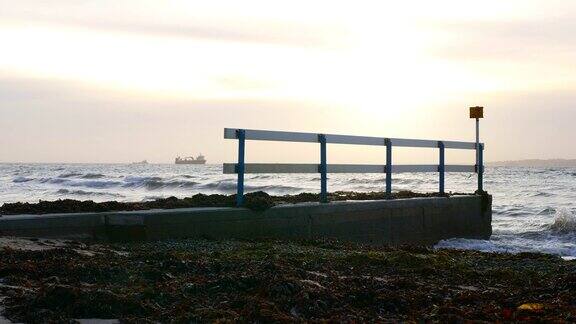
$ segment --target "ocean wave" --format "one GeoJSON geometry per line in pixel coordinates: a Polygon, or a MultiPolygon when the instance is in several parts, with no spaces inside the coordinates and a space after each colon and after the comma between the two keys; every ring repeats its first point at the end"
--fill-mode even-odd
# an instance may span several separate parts
{"type": "Polygon", "coordinates": [[[146,188],[152,190],[158,189],[162,187],[162,177],[153,177],[155,176],[147,177],[128,176],[124,178],[124,182],[121,187],[128,188],[146,188]]]}
{"type": "MultiPolygon", "coordinates": [[[[188,188],[196,187],[199,183],[195,181],[171,180],[166,180],[160,177],[148,177],[126,176],[121,182],[119,179],[113,180],[108,180],[104,179],[100,180],[99,179],[105,176],[101,174],[88,173],[78,178],[73,179],[70,173],[69,177],[47,178],[43,178],[39,180],[40,183],[49,184],[54,184],[71,187],[81,187],[99,189],[110,189],[117,188],[136,189],[143,188],[149,190],[188,188]]],[[[22,182],[34,180],[35,179],[14,179],[17,181],[22,182]]]]}
{"type": "Polygon", "coordinates": [[[372,179],[366,178],[354,178],[346,179],[345,182],[349,184],[372,184],[385,183],[385,177],[383,178],[372,179]]]}
{"type": "Polygon", "coordinates": [[[40,183],[47,184],[54,184],[73,187],[79,187],[96,188],[101,189],[118,187],[123,183],[118,181],[102,180],[86,180],[88,181],[67,178],[63,178],[57,177],[59,178],[43,178],[39,180],[40,183]]]}
{"type": "Polygon", "coordinates": [[[72,172],[70,173],[65,173],[58,176],[58,178],[68,178],[77,177],[82,175],[82,173],[78,173],[72,172]]]}
{"type": "Polygon", "coordinates": [[[236,182],[230,181],[215,181],[213,182],[205,183],[198,186],[199,189],[205,189],[214,190],[227,191],[232,190],[236,188],[236,182]]]}
{"type": "Polygon", "coordinates": [[[84,175],[80,178],[87,179],[95,179],[104,178],[105,176],[105,175],[97,173],[88,173],[84,175]]]}
{"type": "Polygon", "coordinates": [[[21,183],[28,182],[34,180],[33,178],[29,178],[21,176],[15,178],[11,181],[14,183],[21,183]]]}
{"type": "Polygon", "coordinates": [[[147,176],[143,177],[139,176],[126,176],[124,180],[125,181],[129,183],[143,183],[147,181],[161,181],[164,179],[163,178],[155,176],[147,176]]]}
{"type": "MultiPolygon", "coordinates": [[[[349,184],[354,185],[354,184],[367,185],[380,185],[386,183],[386,177],[379,177],[377,178],[354,178],[346,179],[343,181],[345,184],[349,184]]],[[[426,183],[429,181],[418,179],[393,178],[393,183],[397,185],[401,185],[418,184],[426,183]]]]}
{"type": "Polygon", "coordinates": [[[538,215],[551,215],[555,213],[556,213],[556,209],[549,207],[546,208],[538,212],[538,215]]]}
{"type": "Polygon", "coordinates": [[[559,233],[571,233],[576,232],[576,215],[565,209],[560,209],[562,210],[557,211],[553,222],[549,227],[552,231],[559,233]]]}
{"type": "Polygon", "coordinates": [[[65,184],[72,187],[83,187],[99,189],[108,189],[120,186],[123,182],[115,181],[107,181],[91,180],[89,181],[69,181],[65,184]]]}
{"type": "MultiPolygon", "coordinates": [[[[245,191],[264,191],[272,194],[298,192],[302,191],[302,188],[298,187],[289,186],[281,185],[245,185],[245,191]]],[[[237,186],[236,181],[228,181],[224,180],[222,181],[218,181],[202,184],[198,186],[198,189],[204,189],[223,192],[232,192],[236,190],[237,186]]]]}
{"type": "MultiPolygon", "coordinates": [[[[250,186],[246,186],[246,190],[249,191],[263,191],[272,194],[286,194],[290,193],[303,192],[302,188],[298,187],[289,186],[277,185],[255,186],[252,186],[248,185],[250,186]]],[[[234,190],[236,188],[235,184],[234,186],[234,190]]]]}
{"type": "Polygon", "coordinates": [[[270,179],[274,177],[273,175],[265,174],[261,175],[255,175],[250,177],[250,179],[270,179]]]}
{"type": "Polygon", "coordinates": [[[157,190],[167,188],[191,188],[195,187],[200,183],[193,181],[165,180],[160,177],[126,177],[125,180],[126,183],[121,186],[127,188],[145,188],[149,190],[157,190]]]}
{"type": "Polygon", "coordinates": [[[509,207],[499,208],[497,211],[498,214],[510,216],[523,216],[528,214],[527,210],[523,207],[511,206],[507,206],[509,207]]]}
{"type": "Polygon", "coordinates": [[[534,197],[552,197],[556,195],[554,193],[538,191],[538,192],[533,193],[531,196],[534,197]]]}
{"type": "Polygon", "coordinates": [[[38,181],[41,183],[57,184],[61,184],[66,182],[70,182],[70,180],[66,178],[43,178],[38,181]]]}
{"type": "Polygon", "coordinates": [[[201,184],[198,189],[201,189],[216,190],[225,192],[230,191],[236,189],[236,182],[226,181],[214,181],[216,182],[212,182],[201,184]]]}
{"type": "Polygon", "coordinates": [[[166,181],[152,180],[148,180],[138,183],[131,183],[124,186],[125,187],[140,187],[145,188],[149,190],[155,190],[167,188],[173,189],[178,188],[192,188],[197,186],[198,182],[190,181],[166,181]]]}
{"type": "Polygon", "coordinates": [[[62,195],[71,195],[92,196],[106,196],[122,198],[125,197],[124,195],[117,193],[98,192],[79,190],[59,189],[55,193],[62,195]]]}
{"type": "Polygon", "coordinates": [[[509,235],[499,239],[484,240],[470,239],[453,239],[443,240],[434,246],[435,249],[447,249],[470,250],[474,250],[493,253],[510,253],[535,252],[554,254],[561,256],[564,259],[573,259],[576,255],[576,249],[571,245],[567,245],[560,241],[556,240],[543,240],[542,236],[532,239],[521,238],[514,235],[509,235]]]}

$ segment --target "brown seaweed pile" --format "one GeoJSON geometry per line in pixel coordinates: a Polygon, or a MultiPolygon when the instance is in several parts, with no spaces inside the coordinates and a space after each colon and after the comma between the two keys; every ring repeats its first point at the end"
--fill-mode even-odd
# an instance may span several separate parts
{"type": "Polygon", "coordinates": [[[281,241],[227,241],[182,240],[178,241],[115,245],[95,250],[93,256],[68,247],[44,251],[26,251],[7,249],[0,252],[0,294],[5,296],[5,316],[15,321],[33,322],[66,322],[72,319],[85,318],[118,319],[128,322],[287,322],[302,321],[319,322],[430,321],[434,322],[507,321],[562,322],[576,320],[576,261],[563,261],[559,257],[539,254],[492,254],[473,251],[434,250],[426,248],[407,247],[403,248],[373,247],[328,241],[285,242],[281,241]]]}
{"type": "MultiPolygon", "coordinates": [[[[0,215],[33,214],[65,213],[94,212],[127,211],[157,209],[167,209],[201,207],[235,207],[236,195],[229,195],[213,194],[209,195],[197,194],[190,197],[182,198],[171,197],[152,201],[134,202],[127,202],[109,201],[105,202],[83,201],[67,199],[52,201],[40,201],[36,203],[5,203],[0,208],[0,215]]],[[[319,194],[311,193],[303,193],[295,195],[272,196],[260,191],[246,194],[244,207],[254,210],[264,210],[281,203],[293,203],[319,201],[319,194]]],[[[384,192],[346,192],[340,191],[329,194],[329,201],[358,200],[397,199],[423,197],[448,196],[435,193],[417,193],[409,191],[396,192],[389,196],[384,192]]]]}

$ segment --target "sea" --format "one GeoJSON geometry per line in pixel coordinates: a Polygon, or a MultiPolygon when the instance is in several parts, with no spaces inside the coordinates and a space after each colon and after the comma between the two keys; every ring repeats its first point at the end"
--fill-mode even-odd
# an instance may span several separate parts
{"type": "MultiPolygon", "coordinates": [[[[236,188],[236,176],[223,174],[222,165],[126,164],[0,164],[0,204],[15,202],[36,202],[43,200],[72,199],[102,201],[144,201],[173,196],[185,197],[200,193],[233,194],[236,188]]],[[[438,243],[437,248],[472,249],[493,252],[540,252],[559,255],[567,259],[576,258],[576,168],[494,167],[486,167],[484,187],[493,197],[493,234],[490,240],[451,239],[438,243]]],[[[246,175],[245,186],[247,191],[264,191],[273,195],[295,194],[303,192],[318,192],[320,187],[319,175],[285,174],[246,175]]],[[[330,174],[328,181],[329,191],[383,191],[385,187],[385,176],[381,174],[330,174]]],[[[393,175],[393,191],[408,190],[418,192],[433,192],[438,190],[438,175],[431,173],[406,173],[393,175]]],[[[475,192],[477,184],[476,174],[448,173],[446,177],[446,192],[475,192]]]]}

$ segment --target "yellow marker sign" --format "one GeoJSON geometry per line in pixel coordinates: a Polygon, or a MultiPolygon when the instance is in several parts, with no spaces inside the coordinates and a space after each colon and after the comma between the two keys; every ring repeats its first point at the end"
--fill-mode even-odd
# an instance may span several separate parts
{"type": "Polygon", "coordinates": [[[483,107],[477,106],[473,107],[470,107],[470,118],[483,118],[483,107]]]}

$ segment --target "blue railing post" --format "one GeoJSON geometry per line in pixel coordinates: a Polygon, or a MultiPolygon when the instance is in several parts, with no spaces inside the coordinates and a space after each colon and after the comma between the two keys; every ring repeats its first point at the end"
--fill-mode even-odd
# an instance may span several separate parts
{"type": "Polygon", "coordinates": [[[479,144],[478,149],[478,163],[476,167],[477,168],[478,180],[478,193],[482,194],[483,192],[483,174],[484,170],[483,159],[483,154],[484,146],[483,144],[479,144]]]}
{"type": "Polygon", "coordinates": [[[439,169],[438,167],[439,175],[439,193],[444,195],[445,191],[445,147],[444,142],[440,141],[438,142],[439,154],[439,169]]]}
{"type": "Polygon", "coordinates": [[[320,203],[328,203],[327,192],[327,159],[326,136],[323,134],[319,134],[318,139],[320,143],[320,166],[319,170],[321,174],[321,184],[320,203]]]}
{"type": "Polygon", "coordinates": [[[392,191],[392,144],[390,139],[386,138],[385,140],[386,150],[386,193],[389,198],[391,197],[392,191]]]}
{"type": "Polygon", "coordinates": [[[237,192],[236,203],[237,207],[243,206],[244,198],[244,185],[245,163],[245,130],[239,129],[236,134],[238,141],[238,157],[237,170],[236,170],[238,178],[237,181],[237,192]]]}

